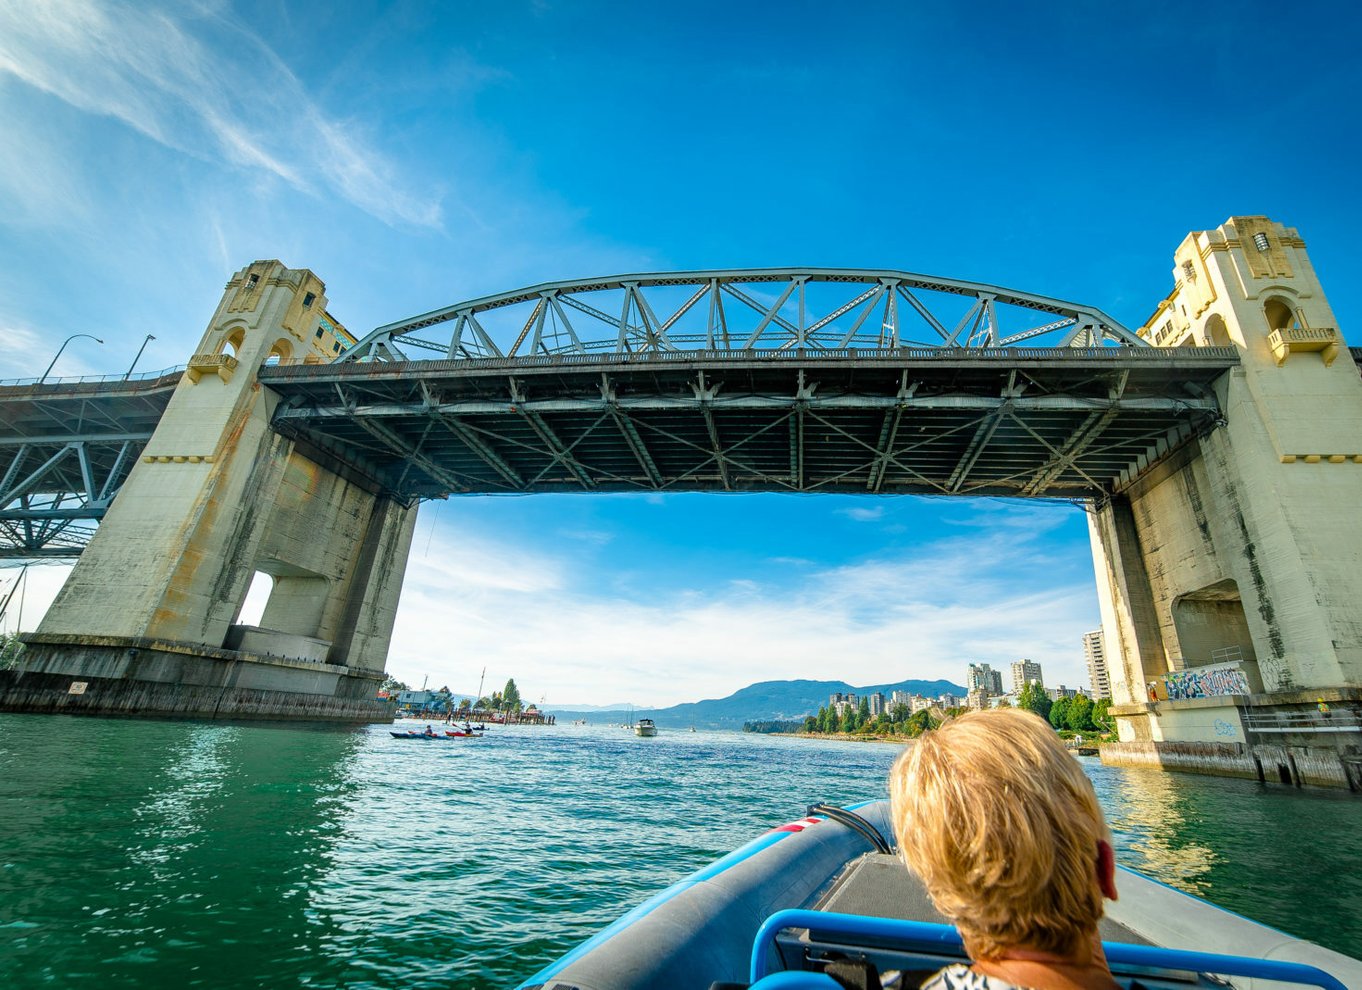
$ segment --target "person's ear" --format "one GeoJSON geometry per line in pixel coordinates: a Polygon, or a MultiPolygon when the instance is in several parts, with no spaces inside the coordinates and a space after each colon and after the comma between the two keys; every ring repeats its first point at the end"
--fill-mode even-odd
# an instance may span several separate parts
{"type": "Polygon", "coordinates": [[[1097,856],[1096,865],[1097,877],[1100,888],[1105,898],[1114,901],[1118,900],[1118,895],[1115,882],[1115,859],[1113,847],[1106,840],[1099,840],[1097,844],[1097,856]]]}

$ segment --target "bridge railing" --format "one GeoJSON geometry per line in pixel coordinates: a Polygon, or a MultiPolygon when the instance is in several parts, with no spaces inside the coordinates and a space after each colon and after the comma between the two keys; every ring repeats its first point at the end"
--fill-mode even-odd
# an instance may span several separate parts
{"type": "MultiPolygon", "coordinates": [[[[1133,362],[1200,361],[1215,364],[1238,361],[1238,352],[1233,346],[1178,349],[1107,347],[1094,348],[1016,347],[978,348],[907,347],[887,348],[821,348],[757,350],[710,349],[633,352],[565,352],[549,355],[507,357],[411,359],[405,362],[349,362],[354,367],[393,363],[427,366],[433,370],[453,369],[566,367],[618,364],[734,363],[837,360],[951,362],[1063,360],[1081,359],[1120,364],[1133,362]]],[[[263,369],[268,377],[288,378],[316,374],[304,365],[278,366],[263,369]]],[[[347,365],[337,362],[328,367],[341,369],[347,365]]]]}
{"type": "Polygon", "coordinates": [[[83,384],[100,384],[123,381],[137,382],[154,380],[183,373],[186,365],[179,365],[155,371],[141,372],[133,374],[113,374],[38,378],[0,379],[0,387],[47,386],[65,386],[83,384]]]}
{"type": "Polygon", "coordinates": [[[1243,725],[1246,730],[1259,733],[1288,733],[1297,732],[1320,733],[1345,733],[1362,732],[1362,718],[1350,711],[1330,712],[1300,711],[1296,712],[1256,713],[1248,712],[1243,715],[1243,725]]]}

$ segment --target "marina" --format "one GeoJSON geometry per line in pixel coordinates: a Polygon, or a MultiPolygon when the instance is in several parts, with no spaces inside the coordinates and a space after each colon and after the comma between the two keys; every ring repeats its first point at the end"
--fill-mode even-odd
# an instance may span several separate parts
{"type": "MultiPolygon", "coordinates": [[[[474,746],[421,744],[391,738],[383,725],[358,730],[0,715],[0,840],[8,853],[0,877],[0,964],[20,988],[62,984],[73,974],[104,985],[236,987],[255,984],[372,987],[403,985],[515,987],[662,890],[773,828],[798,819],[817,801],[848,805],[885,796],[885,776],[900,747],[710,732],[673,732],[646,741],[608,726],[496,727],[474,746]]],[[[1114,833],[1119,863],[1265,924],[1354,956],[1362,954],[1362,854],[1356,844],[1357,798],[1342,792],[1104,766],[1083,757],[1114,833]]]]}

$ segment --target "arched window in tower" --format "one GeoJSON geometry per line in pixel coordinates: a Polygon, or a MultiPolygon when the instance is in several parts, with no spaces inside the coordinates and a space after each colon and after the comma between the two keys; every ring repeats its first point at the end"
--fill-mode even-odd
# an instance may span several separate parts
{"type": "Polygon", "coordinates": [[[1231,346],[1233,342],[1230,338],[1225,320],[1218,314],[1213,314],[1205,323],[1203,334],[1203,342],[1205,346],[1231,346]]]}
{"type": "Polygon", "coordinates": [[[288,341],[281,339],[276,342],[263,362],[263,366],[273,366],[290,363],[292,351],[291,346],[288,341]]]}
{"type": "Polygon", "coordinates": [[[1266,302],[1264,310],[1270,331],[1294,329],[1300,329],[1300,322],[1294,309],[1284,300],[1275,296],[1266,302]]]}
{"type": "Polygon", "coordinates": [[[224,338],[219,348],[218,354],[234,358],[237,357],[244,338],[244,332],[238,329],[224,338]]]}

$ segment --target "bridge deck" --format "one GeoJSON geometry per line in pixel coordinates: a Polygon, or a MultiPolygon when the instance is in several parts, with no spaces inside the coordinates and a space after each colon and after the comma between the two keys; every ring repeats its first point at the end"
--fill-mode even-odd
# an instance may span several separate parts
{"type": "Polygon", "coordinates": [[[638,356],[574,354],[533,358],[273,367],[262,369],[260,380],[283,397],[273,425],[325,465],[404,499],[460,494],[541,492],[754,491],[1008,495],[1086,499],[1116,490],[1169,450],[1212,428],[1221,418],[1210,386],[1238,361],[1233,349],[1024,348],[957,350],[923,348],[897,351],[739,352],[684,351],[638,356]]]}
{"type": "Polygon", "coordinates": [[[0,386],[0,557],[72,556],[80,551],[153,434],[182,375],[178,369],[152,377],[76,382],[29,382],[0,386]]]}

